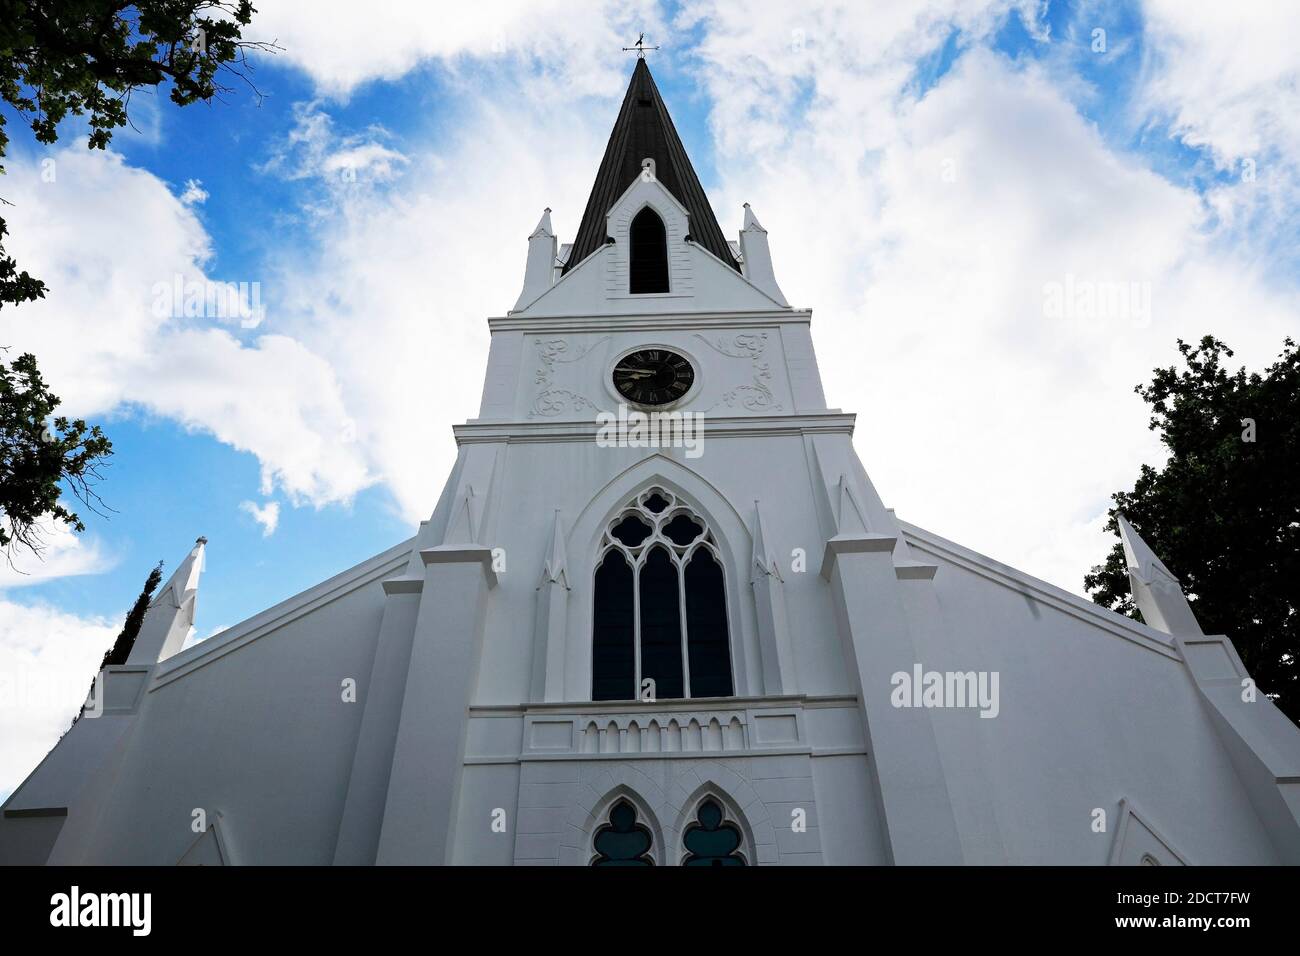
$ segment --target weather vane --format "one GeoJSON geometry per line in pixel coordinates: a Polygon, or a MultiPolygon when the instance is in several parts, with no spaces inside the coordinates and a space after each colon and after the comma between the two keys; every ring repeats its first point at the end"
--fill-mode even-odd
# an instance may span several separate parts
{"type": "Polygon", "coordinates": [[[635,51],[640,59],[644,59],[646,50],[658,50],[659,46],[644,46],[644,32],[640,32],[635,45],[631,46],[626,46],[621,49],[626,52],[635,51]]]}

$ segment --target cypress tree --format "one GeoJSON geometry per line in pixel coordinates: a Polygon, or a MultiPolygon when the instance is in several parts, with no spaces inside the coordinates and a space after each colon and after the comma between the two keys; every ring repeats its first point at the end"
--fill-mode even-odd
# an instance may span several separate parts
{"type": "Polygon", "coordinates": [[[122,629],[110,650],[105,655],[100,667],[124,664],[130,653],[154,593],[161,581],[163,564],[161,559],[150,573],[141,592],[126,618],[122,629]]]}

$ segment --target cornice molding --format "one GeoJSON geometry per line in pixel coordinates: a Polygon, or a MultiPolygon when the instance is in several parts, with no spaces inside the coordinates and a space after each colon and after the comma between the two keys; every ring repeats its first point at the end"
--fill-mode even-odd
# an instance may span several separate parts
{"type": "MultiPolygon", "coordinates": [[[[762,416],[704,416],[703,433],[706,438],[770,437],[836,433],[852,435],[856,416],[850,413],[833,412],[762,416]]],[[[458,445],[477,443],[574,442],[579,441],[594,442],[600,426],[593,416],[592,420],[564,421],[472,421],[452,427],[458,445]]]]}
{"type": "Polygon", "coordinates": [[[534,333],[635,331],[655,329],[673,329],[778,327],[784,325],[811,325],[812,310],[780,309],[770,311],[645,313],[621,315],[605,313],[556,317],[511,315],[488,317],[489,331],[523,331],[534,333]]]}

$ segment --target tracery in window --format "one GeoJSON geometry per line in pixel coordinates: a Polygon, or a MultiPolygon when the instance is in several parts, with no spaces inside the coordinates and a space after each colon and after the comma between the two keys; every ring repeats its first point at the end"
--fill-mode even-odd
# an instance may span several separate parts
{"type": "Polygon", "coordinates": [[[592,700],[632,700],[652,694],[653,699],[732,696],[733,692],[725,578],[716,541],[706,522],[687,505],[663,488],[654,487],[633,498],[605,527],[594,584],[592,700]]]}

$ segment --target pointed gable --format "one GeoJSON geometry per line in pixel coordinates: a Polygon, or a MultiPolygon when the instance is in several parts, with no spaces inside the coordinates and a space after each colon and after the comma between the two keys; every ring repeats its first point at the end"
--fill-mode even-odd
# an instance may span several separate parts
{"type": "Polygon", "coordinates": [[[565,274],[606,243],[606,217],[611,207],[641,173],[642,161],[647,158],[653,159],[656,179],[686,208],[689,215],[690,238],[739,272],[739,265],[724,236],[644,59],[639,58],[585,208],[573,247],[564,267],[565,274]]]}

